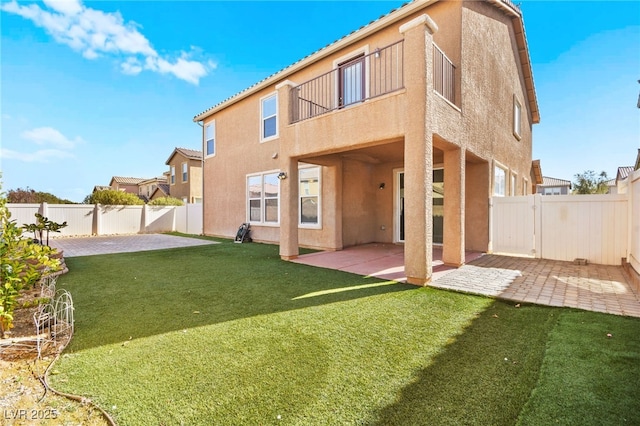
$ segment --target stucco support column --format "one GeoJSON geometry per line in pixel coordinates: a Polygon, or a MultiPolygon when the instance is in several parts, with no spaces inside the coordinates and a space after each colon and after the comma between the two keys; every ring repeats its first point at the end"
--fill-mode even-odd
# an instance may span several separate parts
{"type": "Polygon", "coordinates": [[[299,254],[298,229],[298,163],[297,159],[287,158],[281,162],[281,170],[287,175],[286,179],[280,180],[280,247],[279,252],[282,260],[289,260],[297,258],[299,254]]]}
{"type": "Polygon", "coordinates": [[[293,128],[290,124],[291,115],[290,92],[295,85],[292,81],[286,80],[276,85],[278,96],[278,111],[279,157],[280,170],[285,173],[286,178],[280,180],[280,245],[279,252],[282,260],[290,260],[296,258],[299,254],[298,227],[298,161],[290,156],[290,149],[295,142],[295,133],[293,128]]]}
{"type": "Polygon", "coordinates": [[[329,240],[326,248],[334,250],[343,250],[343,236],[342,213],[343,188],[342,177],[343,172],[341,159],[336,159],[324,165],[324,171],[322,185],[323,190],[322,197],[322,206],[323,214],[322,218],[323,228],[327,229],[329,240]]]}
{"type": "Polygon", "coordinates": [[[458,148],[444,151],[444,217],[443,260],[444,264],[454,266],[459,266],[465,263],[465,160],[464,150],[458,148]]]}
{"type": "Polygon", "coordinates": [[[409,284],[426,285],[432,278],[432,177],[433,155],[433,137],[431,129],[430,97],[433,90],[433,60],[432,37],[438,27],[428,15],[424,14],[399,27],[404,36],[404,77],[406,92],[405,138],[404,166],[405,174],[405,273],[409,284]]]}

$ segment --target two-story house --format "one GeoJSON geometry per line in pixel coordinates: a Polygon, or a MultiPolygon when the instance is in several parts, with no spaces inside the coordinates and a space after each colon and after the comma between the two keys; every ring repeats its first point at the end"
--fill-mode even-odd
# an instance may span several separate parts
{"type": "Polygon", "coordinates": [[[152,196],[156,189],[161,186],[166,185],[168,179],[164,176],[160,177],[156,177],[144,180],[138,183],[138,195],[143,201],[148,202],[152,199],[152,196]]]}
{"type": "Polygon", "coordinates": [[[113,176],[111,180],[109,185],[109,189],[130,193],[138,195],[139,193],[139,184],[147,179],[141,178],[129,177],[113,176]]]}
{"type": "Polygon", "coordinates": [[[296,258],[300,246],[331,250],[374,242],[404,244],[405,273],[409,282],[422,285],[431,280],[433,244],[442,244],[444,263],[457,266],[465,262],[465,250],[487,251],[489,240],[489,197],[532,193],[532,125],[540,120],[521,11],[509,1],[443,1],[425,0],[409,3],[306,57],[194,117],[203,127],[204,179],[204,233],[232,238],[241,223],[250,221],[254,240],[280,244],[281,259],[296,258]]]}
{"type": "Polygon", "coordinates": [[[183,148],[175,148],[165,163],[169,166],[168,182],[170,196],[181,199],[184,203],[198,203],[202,202],[202,152],[195,150],[183,148]]]}

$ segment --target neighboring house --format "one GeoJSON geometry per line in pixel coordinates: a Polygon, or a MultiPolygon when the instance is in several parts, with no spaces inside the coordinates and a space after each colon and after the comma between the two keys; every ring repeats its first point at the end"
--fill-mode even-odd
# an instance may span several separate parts
{"type": "Polygon", "coordinates": [[[161,177],[156,177],[148,179],[141,181],[138,185],[138,196],[146,202],[150,201],[153,193],[159,186],[167,183],[167,180],[165,176],[161,177]]]}
{"type": "Polygon", "coordinates": [[[442,244],[444,264],[459,265],[465,263],[465,250],[489,250],[489,197],[530,194],[537,171],[532,168],[532,125],[540,120],[521,11],[509,1],[491,0],[487,1],[417,1],[409,3],[329,45],[194,117],[203,127],[204,179],[204,234],[233,237],[241,223],[250,221],[253,240],[280,244],[280,257],[287,260],[298,256],[300,246],[331,250],[372,242],[405,244],[405,272],[409,283],[424,284],[431,280],[433,244],[442,244]]]}
{"type": "MultiPolygon", "coordinates": [[[[610,191],[610,193],[615,194],[621,194],[626,193],[627,189],[627,184],[626,180],[630,174],[632,174],[636,168],[633,166],[623,166],[618,168],[616,178],[615,178],[613,187],[610,191]]],[[[640,153],[639,156],[640,159],[640,153]]]]}
{"type": "Polygon", "coordinates": [[[105,186],[97,185],[95,186],[94,187],[92,193],[94,193],[98,191],[109,190],[112,188],[109,186],[105,186]]]}
{"type": "Polygon", "coordinates": [[[181,199],[185,203],[202,203],[202,152],[195,150],[183,148],[175,148],[165,163],[169,166],[169,176],[168,180],[170,196],[181,199]]]}
{"type": "Polygon", "coordinates": [[[170,192],[170,187],[168,183],[160,183],[155,189],[151,195],[149,200],[154,200],[158,198],[167,197],[169,196],[170,192]]]}
{"type": "Polygon", "coordinates": [[[139,193],[139,184],[147,179],[141,178],[127,177],[113,176],[111,180],[109,185],[110,189],[115,190],[131,193],[138,195],[139,193]]]}
{"type": "Polygon", "coordinates": [[[607,191],[606,194],[616,194],[618,193],[617,188],[616,179],[611,179],[605,182],[605,183],[607,187],[607,191]]]}
{"type": "Polygon", "coordinates": [[[571,181],[544,176],[542,184],[537,185],[537,193],[544,195],[571,195],[571,181]]]}

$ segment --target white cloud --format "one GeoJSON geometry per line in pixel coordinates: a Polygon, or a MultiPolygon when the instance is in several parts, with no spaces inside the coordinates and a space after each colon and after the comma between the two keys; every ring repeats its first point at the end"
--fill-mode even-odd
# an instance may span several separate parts
{"type": "Polygon", "coordinates": [[[130,57],[125,62],[121,63],[121,68],[123,73],[131,75],[136,75],[140,73],[143,69],[140,63],[136,58],[130,57]]]}
{"type": "MultiPolygon", "coordinates": [[[[203,62],[189,59],[190,54],[182,51],[177,59],[173,61],[169,58],[160,56],[151,43],[139,30],[142,27],[133,21],[125,22],[120,12],[109,13],[86,7],[78,0],[45,0],[44,3],[49,9],[42,9],[38,4],[21,5],[15,0],[1,4],[0,9],[6,12],[15,14],[32,21],[36,25],[45,29],[58,43],[65,44],[81,54],[86,58],[92,60],[102,56],[112,57],[120,62],[121,71],[126,74],[135,75],[144,70],[173,75],[177,78],[196,85],[217,65],[211,61],[203,62]]],[[[191,47],[191,55],[201,55],[198,49],[191,47]]]]}
{"type": "Polygon", "coordinates": [[[74,157],[71,153],[56,149],[47,149],[41,150],[31,153],[24,153],[2,148],[0,151],[0,157],[4,159],[13,159],[28,162],[32,162],[47,163],[56,160],[74,157]]]}
{"type": "Polygon", "coordinates": [[[26,162],[34,162],[47,163],[56,160],[74,158],[74,154],[70,151],[79,144],[84,142],[83,138],[77,137],[72,140],[68,138],[56,129],[49,127],[42,127],[25,131],[20,134],[20,137],[35,144],[42,148],[32,152],[21,152],[4,148],[0,150],[0,157],[4,159],[13,159],[26,162]]]}
{"type": "Polygon", "coordinates": [[[74,15],[79,13],[82,9],[80,1],[74,0],[42,0],[48,7],[53,9],[66,15],[74,15]]]}
{"type": "Polygon", "coordinates": [[[42,127],[22,132],[20,136],[24,139],[28,140],[42,146],[50,146],[62,149],[71,149],[77,144],[82,142],[82,139],[78,137],[73,141],[69,139],[56,129],[49,127],[42,127]]]}

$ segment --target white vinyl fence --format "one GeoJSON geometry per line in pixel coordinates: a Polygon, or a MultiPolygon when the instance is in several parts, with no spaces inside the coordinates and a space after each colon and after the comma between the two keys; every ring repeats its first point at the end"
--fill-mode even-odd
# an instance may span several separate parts
{"type": "Polygon", "coordinates": [[[62,229],[60,233],[50,233],[50,239],[59,236],[82,236],[172,232],[178,232],[197,235],[202,233],[202,204],[188,204],[184,206],[126,206],[53,204],[43,203],[41,204],[7,204],[12,218],[20,226],[27,224],[36,223],[35,213],[39,213],[51,220],[58,223],[67,222],[68,226],[62,229]]]}
{"type": "Polygon", "coordinates": [[[586,259],[591,263],[610,265],[620,265],[624,257],[636,271],[640,271],[640,171],[636,171],[625,182],[625,194],[548,196],[537,195],[513,197],[492,197],[490,205],[490,251],[497,253],[522,255],[555,260],[572,261],[576,259],[586,259]]]}

